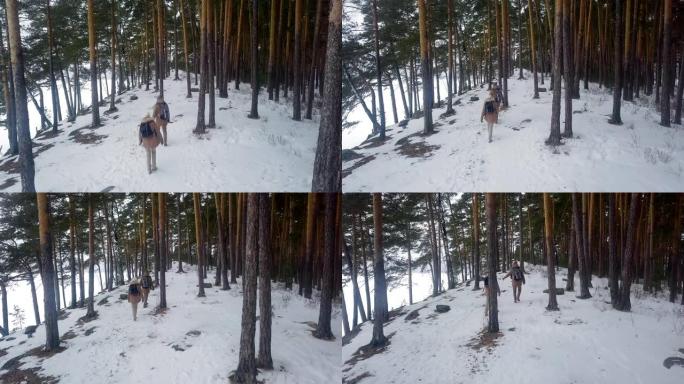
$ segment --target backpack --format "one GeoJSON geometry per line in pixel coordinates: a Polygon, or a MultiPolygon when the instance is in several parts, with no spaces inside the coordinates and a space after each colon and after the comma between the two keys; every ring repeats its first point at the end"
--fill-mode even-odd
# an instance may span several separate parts
{"type": "Polygon", "coordinates": [[[149,122],[144,122],[140,124],[140,129],[139,127],[140,132],[140,136],[143,138],[147,138],[153,136],[155,133],[149,122]]]}
{"type": "Polygon", "coordinates": [[[514,280],[518,281],[523,279],[523,275],[522,271],[519,267],[517,268],[513,268],[512,272],[513,278],[514,280]]]}
{"type": "Polygon", "coordinates": [[[130,284],[129,287],[129,295],[139,295],[138,285],[136,284],[130,284]]]}
{"type": "Polygon", "coordinates": [[[152,285],[151,278],[150,276],[144,276],[142,280],[142,287],[146,289],[149,289],[151,286],[152,285]]]}
{"type": "Polygon", "coordinates": [[[169,121],[170,114],[168,104],[165,102],[163,102],[160,106],[160,118],[165,121],[169,121]]]}
{"type": "Polygon", "coordinates": [[[486,101],[484,111],[485,109],[485,113],[494,113],[496,109],[493,101],[486,101]]]}

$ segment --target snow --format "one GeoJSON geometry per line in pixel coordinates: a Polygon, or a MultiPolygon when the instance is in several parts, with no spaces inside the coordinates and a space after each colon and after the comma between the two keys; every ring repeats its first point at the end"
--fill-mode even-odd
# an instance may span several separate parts
{"type": "MultiPolygon", "coordinates": [[[[193,99],[186,99],[185,80],[175,81],[169,79],[165,81],[165,98],[170,107],[172,120],[168,127],[169,146],[157,148],[158,172],[148,175],[145,164],[145,151],[138,143],[138,127],[142,118],[152,111],[157,95],[153,90],[135,89],[119,96],[118,112],[107,116],[108,103],[100,108],[103,126],[93,131],[89,129],[91,118],[89,114],[79,116],[75,123],[60,126],[61,133],[57,137],[34,139],[35,144],[55,145],[36,156],[36,189],[47,192],[106,191],[146,192],[195,191],[200,190],[209,192],[235,190],[255,192],[277,191],[302,192],[310,190],[318,132],[318,110],[313,120],[298,122],[291,119],[291,104],[290,100],[269,101],[265,90],[259,94],[259,120],[247,119],[251,104],[251,90],[249,84],[241,84],[241,90],[234,90],[231,83],[228,99],[216,98],[216,128],[207,130],[206,135],[198,136],[192,133],[196,125],[198,92],[193,92],[193,99]],[[81,144],[75,141],[73,136],[79,128],[81,133],[105,136],[93,143],[81,144]],[[140,99],[133,101],[129,99],[134,94],[140,99]]],[[[3,191],[20,191],[19,174],[0,171],[0,184],[16,182],[3,191]]],[[[0,167],[8,161],[4,157],[0,162],[0,167]]],[[[83,97],[88,98],[90,94],[84,89],[83,97]]]]}
{"type": "MultiPolygon", "coordinates": [[[[461,285],[438,296],[403,308],[400,315],[385,325],[384,335],[392,335],[387,350],[353,364],[349,361],[355,352],[371,340],[372,323],[364,323],[358,335],[342,348],[344,379],[349,380],[365,373],[371,375],[359,382],[364,384],[379,383],[500,383],[504,382],[547,383],[551,382],[570,383],[681,383],[684,372],[681,367],[664,368],[663,360],[671,356],[684,357],[677,349],[684,347],[684,306],[667,302],[665,292],[655,296],[643,293],[639,284],[632,286],[632,312],[619,312],[611,308],[607,279],[593,277],[592,299],[581,300],[571,291],[557,297],[560,311],[550,312],[544,310],[549,296],[541,292],[547,287],[546,267],[525,264],[527,274],[520,303],[514,304],[509,280],[501,281],[503,274],[498,274],[501,293],[498,299],[501,336],[478,349],[479,335],[486,325],[485,298],[481,291],[473,291],[471,286],[461,285]],[[451,310],[441,314],[434,312],[435,304],[448,304],[451,310]],[[412,321],[403,320],[407,313],[419,309],[419,317],[412,321]]],[[[562,268],[556,275],[557,287],[564,287],[567,270],[562,268]]],[[[579,285],[579,277],[575,274],[575,287],[579,285]]]]}
{"type": "MultiPolygon", "coordinates": [[[[673,124],[670,129],[659,125],[660,117],[651,99],[643,96],[634,102],[622,102],[622,126],[609,125],[607,121],[612,110],[612,92],[591,83],[588,90],[581,89],[581,99],[573,101],[573,139],[564,139],[564,144],[555,150],[543,143],[549,137],[552,92],[541,92],[539,100],[533,100],[533,87],[530,73],[526,71],[526,80],[517,80],[517,75],[508,79],[510,108],[500,114],[499,124],[494,126],[494,143],[487,143],[486,125],[480,122],[482,103],[487,93],[486,87],[454,97],[462,103],[455,106],[456,115],[442,119],[438,117],[445,112],[446,106],[432,110],[437,133],[428,137],[422,137],[423,118],[411,120],[406,128],[391,126],[391,106],[389,95],[385,104],[389,139],[381,145],[365,143],[358,145],[371,131],[371,124],[358,106],[347,115],[347,122],[358,121],[357,125],[347,129],[343,135],[343,148],[351,149],[361,157],[343,161],[343,169],[352,172],[343,179],[343,190],[350,192],[373,190],[378,192],[470,190],[496,192],[514,191],[551,192],[584,190],[600,192],[621,191],[639,191],[670,192],[684,190],[684,127],[673,124]],[[414,134],[407,140],[410,145],[438,146],[426,154],[413,157],[399,154],[400,140],[414,134]],[[480,101],[470,102],[472,96],[478,96],[480,101]]],[[[403,116],[402,100],[397,96],[398,115],[403,116]]],[[[561,113],[561,127],[565,120],[561,113]]]]}
{"type": "MultiPolygon", "coordinates": [[[[151,291],[148,308],[139,307],[138,321],[133,322],[130,305],[118,295],[126,292],[126,286],[96,296],[95,303],[107,298],[109,303],[95,307],[99,314],[98,319],[78,326],[76,321],[85,314],[85,309],[68,310],[69,317],[59,322],[60,336],[72,330],[77,337],[61,342],[67,349],[42,361],[36,357],[23,357],[21,369],[40,368],[39,375],[59,377],[60,381],[71,383],[129,383],[131,376],[142,382],[184,383],[190,381],[202,383],[227,382],[229,373],[238,365],[242,300],[241,279],[227,291],[222,291],[217,287],[207,288],[205,298],[197,298],[197,273],[194,267],[184,265],[185,274],[176,274],[176,265],[166,274],[168,311],[158,316],[153,313],[159,301],[159,289],[151,291]],[[93,329],[92,335],[86,336],[85,331],[93,329]],[[199,335],[194,335],[189,331],[200,331],[199,335]],[[173,350],[174,346],[185,350],[181,351],[173,350]]],[[[310,300],[302,298],[279,283],[274,283],[272,294],[273,321],[272,328],[272,352],[275,370],[259,372],[258,379],[270,383],[319,383],[329,380],[340,383],[340,345],[339,338],[331,342],[313,338],[309,324],[317,323],[319,308],[319,295],[310,300]]],[[[46,330],[41,325],[31,339],[20,333],[12,334],[17,339],[10,341],[0,339],[0,348],[8,352],[1,360],[6,361],[44,343],[46,330]]],[[[340,329],[340,307],[333,305],[333,329],[340,329]]],[[[213,281],[214,271],[209,271],[206,282],[213,281]]],[[[256,343],[257,352],[259,334],[257,321],[256,343]]]]}

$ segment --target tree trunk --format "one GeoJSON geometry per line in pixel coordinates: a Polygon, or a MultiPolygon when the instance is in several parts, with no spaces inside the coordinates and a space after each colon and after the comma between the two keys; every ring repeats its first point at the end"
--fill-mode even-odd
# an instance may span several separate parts
{"type": "Polygon", "coordinates": [[[487,304],[488,324],[487,332],[491,333],[499,333],[498,308],[497,295],[499,290],[496,272],[497,267],[496,263],[497,245],[498,241],[497,237],[496,194],[486,192],[485,199],[487,230],[487,242],[488,290],[487,304]]]}
{"type": "Polygon", "coordinates": [[[553,74],[552,84],[553,88],[553,93],[552,114],[550,135],[546,142],[547,145],[557,146],[561,144],[560,119],[561,84],[561,69],[562,47],[562,22],[563,0],[556,0],[555,4],[554,33],[554,37],[553,74]]]}
{"type": "Polygon", "coordinates": [[[627,225],[627,229],[622,267],[622,283],[618,292],[618,300],[614,308],[621,311],[631,311],[630,291],[632,280],[632,261],[634,257],[635,249],[636,228],[640,203],[639,193],[632,193],[630,198],[629,219],[627,225]]]}
{"type": "MultiPolygon", "coordinates": [[[[672,0],[664,0],[664,8],[663,15],[664,19],[662,53],[663,72],[662,75],[662,93],[660,102],[661,122],[661,126],[670,127],[670,109],[671,79],[672,67],[670,53],[671,49],[672,31],[672,0]]],[[[627,306],[629,303],[629,297],[627,297],[627,306]]]]}
{"type": "Polygon", "coordinates": [[[239,383],[256,384],[256,374],[255,347],[254,343],[256,326],[257,265],[259,233],[259,220],[258,216],[259,208],[259,195],[251,193],[247,195],[246,246],[244,277],[243,300],[239,358],[239,362],[233,378],[235,382],[239,383]]]}
{"type": "Polygon", "coordinates": [[[383,332],[383,324],[389,314],[383,312],[386,307],[386,286],[384,266],[383,247],[383,235],[382,226],[383,220],[382,195],[374,192],[373,197],[374,244],[374,249],[375,253],[374,258],[374,296],[375,318],[373,328],[373,332],[370,346],[377,348],[383,346],[388,342],[383,332]]]}
{"type": "Polygon", "coordinates": [[[579,271],[578,270],[580,281],[580,296],[577,298],[584,299],[592,298],[589,292],[589,281],[587,277],[592,272],[587,270],[589,267],[587,262],[586,251],[587,251],[584,245],[585,240],[585,234],[587,230],[582,223],[579,205],[580,205],[579,199],[581,198],[576,192],[572,196],[573,223],[575,230],[576,249],[579,271]]]}
{"type": "MultiPolygon", "coordinates": [[[[547,267],[549,296],[549,300],[546,309],[550,311],[555,311],[559,310],[556,298],[555,262],[555,256],[553,238],[553,227],[552,202],[549,194],[544,192],[543,198],[545,225],[545,240],[547,252],[547,267]]],[[[556,5],[559,5],[557,0],[556,5]]],[[[556,21],[558,24],[558,17],[556,21]]]]}
{"type": "Polygon", "coordinates": [[[259,88],[257,75],[258,69],[258,0],[252,0],[251,31],[250,35],[251,39],[251,84],[252,93],[251,104],[251,110],[248,117],[252,119],[259,119],[258,108],[258,96],[259,88]]]}
{"type": "Polygon", "coordinates": [[[614,73],[613,96],[613,106],[612,115],[609,121],[610,124],[620,125],[622,124],[621,115],[620,116],[622,89],[623,63],[623,50],[624,40],[622,0],[615,0],[614,22],[615,26],[614,46],[614,73]]]}
{"type": "Polygon", "coordinates": [[[616,217],[616,198],[615,194],[609,194],[608,209],[609,235],[609,285],[612,305],[615,306],[618,304],[619,291],[618,293],[618,271],[617,240],[616,217]]]}
{"type": "Polygon", "coordinates": [[[198,285],[199,289],[197,297],[205,297],[204,284],[204,275],[203,271],[205,258],[204,253],[204,241],[202,233],[202,219],[201,206],[200,202],[201,198],[199,193],[193,193],[193,198],[195,218],[196,246],[197,250],[198,268],[198,285]]]}
{"type": "Polygon", "coordinates": [[[296,121],[301,121],[301,98],[302,92],[301,65],[302,67],[301,59],[302,55],[301,55],[303,43],[302,40],[302,23],[301,21],[303,13],[303,0],[295,0],[295,11],[294,20],[295,24],[294,31],[294,48],[293,71],[292,71],[294,79],[293,96],[293,119],[296,121]]]}
{"type": "Polygon", "coordinates": [[[479,241],[480,237],[479,230],[479,206],[478,197],[477,193],[473,193],[472,200],[472,208],[473,238],[473,254],[474,278],[475,282],[474,283],[473,290],[480,290],[480,266],[479,241]]]}
{"type": "Polygon", "coordinates": [[[259,342],[258,365],[260,368],[269,369],[273,369],[273,363],[271,355],[271,326],[272,320],[271,297],[271,256],[272,252],[271,239],[271,197],[266,193],[262,193],[258,195],[259,202],[258,221],[258,231],[259,285],[259,313],[260,337],[259,342]]]}
{"type": "Polygon", "coordinates": [[[88,28],[89,46],[90,68],[91,106],[92,120],[91,127],[95,128],[101,125],[99,112],[98,89],[98,76],[97,53],[97,41],[95,25],[94,0],[88,0],[88,28]]]}
{"type": "Polygon", "coordinates": [[[39,223],[39,233],[41,253],[41,262],[43,266],[42,277],[43,292],[46,335],[46,342],[45,346],[47,351],[55,351],[59,346],[59,337],[57,308],[55,301],[55,277],[54,260],[50,224],[49,201],[47,195],[43,193],[36,194],[39,223]]]}
{"type": "Polygon", "coordinates": [[[198,102],[198,111],[196,127],[193,132],[197,134],[201,134],[205,133],[206,127],[205,119],[207,80],[207,15],[208,11],[207,6],[207,1],[202,1],[201,6],[200,29],[200,53],[199,57],[200,67],[200,82],[198,102]]]}
{"type": "Polygon", "coordinates": [[[325,200],[324,223],[324,237],[323,242],[324,250],[322,256],[323,260],[321,274],[321,299],[318,324],[316,329],[313,333],[315,337],[328,340],[333,340],[334,338],[331,327],[331,319],[333,288],[335,257],[338,255],[336,247],[338,233],[336,229],[336,220],[337,200],[340,194],[331,193],[322,195],[325,200]]]}
{"type": "Polygon", "coordinates": [[[7,25],[8,31],[8,38],[14,81],[16,117],[18,142],[19,161],[20,169],[22,192],[35,192],[34,176],[35,174],[27,102],[27,92],[24,71],[24,56],[20,32],[20,24],[18,14],[18,9],[17,0],[6,0],[7,25]]]}
{"type": "MultiPolygon", "coordinates": [[[[89,280],[88,289],[89,301],[88,299],[86,318],[93,318],[97,316],[97,314],[94,309],[94,273],[95,263],[97,262],[95,254],[94,213],[93,194],[88,194],[88,224],[89,228],[88,233],[89,242],[88,246],[89,266],[89,280]]],[[[89,0],[90,4],[93,0],[89,0]]]]}
{"type": "Polygon", "coordinates": [[[432,60],[429,47],[430,43],[427,28],[427,8],[425,0],[417,0],[418,4],[419,14],[420,50],[421,52],[421,65],[423,81],[423,91],[424,123],[423,134],[428,135],[433,133],[434,129],[432,119],[432,87],[431,66],[432,60]]]}
{"type": "MultiPolygon", "coordinates": [[[[572,43],[570,13],[570,1],[566,0],[563,6],[563,19],[562,23],[563,33],[562,43],[563,47],[563,66],[565,86],[565,116],[563,137],[569,138],[573,138],[572,123],[572,101],[575,91],[575,82],[574,77],[576,74],[573,69],[574,64],[572,55],[578,53],[572,51],[572,43]]],[[[582,33],[580,28],[580,38],[582,33]]]]}

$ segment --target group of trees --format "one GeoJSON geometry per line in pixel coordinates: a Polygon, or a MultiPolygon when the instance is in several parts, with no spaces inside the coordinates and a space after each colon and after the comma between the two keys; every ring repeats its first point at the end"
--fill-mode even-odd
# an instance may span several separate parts
{"type": "Polygon", "coordinates": [[[341,140],[340,65],[342,0],[269,0],[163,0],[145,1],[123,0],[30,0],[26,1],[6,0],[4,9],[7,45],[0,26],[0,82],[10,146],[8,153],[19,156],[23,192],[35,192],[33,158],[27,108],[29,97],[41,116],[41,130],[57,135],[60,121],[65,117],[70,121],[90,111],[93,128],[101,125],[100,108],[109,96],[109,113],[116,111],[116,96],[134,87],[149,89],[152,82],[155,91],[164,96],[164,80],[172,75],[179,81],[179,68],[186,71],[187,98],[193,97],[192,80],[198,86],[198,116],[194,132],[201,133],[215,125],[216,97],[227,98],[230,83],[237,90],[243,80],[252,84],[252,107],[248,118],[258,118],[258,93],[262,85],[267,88],[269,99],[277,101],[290,93],[293,120],[311,119],[317,94],[321,99],[321,122],[313,191],[340,191],[341,177],[338,163],[341,140]],[[90,106],[85,107],[81,93],[84,74],[89,74],[90,106]],[[43,87],[50,89],[52,111],[48,112],[44,100],[43,87]],[[20,27],[19,14],[31,15],[29,23],[20,27]],[[60,102],[58,80],[64,94],[65,106],[60,102]]]}
{"type": "Polygon", "coordinates": [[[0,286],[2,290],[3,320],[1,332],[8,333],[7,286],[18,281],[30,281],[36,325],[42,324],[35,289],[36,276],[40,277],[44,290],[44,310],[48,350],[60,347],[56,313],[63,308],[87,307],[86,317],[95,318],[94,302],[96,273],[100,284],[98,291],[111,291],[149,270],[159,291],[159,310],[167,310],[166,272],[184,273],[184,262],[198,266],[198,296],[205,296],[204,283],[214,270],[213,283],[227,291],[241,276],[244,287],[240,365],[235,373],[244,381],[255,378],[257,366],[272,368],[270,349],[270,281],[282,281],[289,289],[297,282],[301,295],[311,299],[314,288],[320,290],[320,316],[314,336],[325,339],[335,338],[331,326],[332,301],[341,289],[340,273],[341,268],[340,237],[341,199],[339,194],[156,194],[54,194],[0,194],[0,286]],[[259,290],[259,353],[255,356],[257,277],[259,290]],[[171,271],[173,261],[177,261],[177,271],[171,271]]]}
{"type": "Polygon", "coordinates": [[[561,136],[572,137],[572,99],[580,99],[580,82],[586,90],[590,81],[614,89],[614,102],[611,123],[621,124],[620,111],[622,101],[633,101],[643,95],[655,95],[655,103],[661,114],[661,125],[670,126],[673,98],[676,123],[681,123],[684,65],[683,23],[684,9],[680,2],[669,0],[447,0],[443,1],[373,0],[351,0],[349,6],[365,16],[360,26],[352,22],[346,27],[343,60],[345,79],[343,86],[345,110],[351,110],[360,103],[373,126],[373,133],[383,139],[385,128],[385,105],[382,89],[390,89],[392,114],[395,124],[400,121],[397,104],[401,102],[405,119],[424,117],[424,134],[432,133],[432,108],[446,102],[446,115],[455,114],[453,97],[475,88],[497,83],[502,87],[504,108],[509,106],[508,81],[518,67],[518,78],[524,78],[523,67],[533,75],[534,98],[538,98],[547,77],[551,77],[550,88],[553,92],[551,131],[548,144],[560,145],[561,136]],[[562,134],[560,128],[562,79],[565,84],[565,125],[562,134]],[[446,79],[446,95],[440,94],[439,79],[446,79]]]}
{"type": "MultiPolygon", "coordinates": [[[[630,287],[633,282],[642,284],[644,292],[660,292],[664,285],[668,287],[670,301],[675,302],[684,285],[683,228],[684,194],[603,194],[599,193],[549,194],[483,194],[457,194],[363,194],[345,195],[343,225],[345,248],[345,284],[351,284],[353,291],[353,314],[343,313],[346,333],[365,320],[376,319],[372,344],[383,344],[382,322],[388,320],[387,288],[401,286],[403,278],[408,277],[409,304],[413,304],[412,273],[416,270],[429,270],[433,278],[433,296],[466,282],[476,290],[481,288],[480,276],[486,273],[491,284],[497,285],[496,272],[509,270],[512,260],[519,260],[523,269],[527,263],[547,265],[550,287],[556,287],[555,272],[558,267],[568,267],[568,278],[564,288],[568,291],[575,291],[575,273],[579,277],[578,299],[591,298],[592,275],[609,278],[612,305],[619,310],[630,310],[630,287]],[[365,282],[365,298],[360,289],[358,280],[360,272],[365,282]],[[371,284],[375,289],[371,301],[371,284]]],[[[490,298],[490,331],[498,331],[496,296],[490,298]]],[[[548,310],[558,310],[554,289],[550,288],[548,310]]]]}

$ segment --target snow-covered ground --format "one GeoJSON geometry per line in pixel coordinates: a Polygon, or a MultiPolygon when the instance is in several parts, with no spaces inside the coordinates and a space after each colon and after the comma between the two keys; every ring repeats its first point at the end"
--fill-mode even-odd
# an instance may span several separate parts
{"type": "MultiPolygon", "coordinates": [[[[22,358],[20,369],[39,368],[38,374],[44,377],[52,376],[66,383],[130,383],[133,377],[135,381],[151,383],[204,383],[227,382],[230,372],[236,368],[238,363],[242,300],[241,280],[228,291],[221,291],[217,286],[206,289],[206,298],[197,298],[197,272],[193,267],[184,264],[185,274],[167,273],[167,301],[169,308],[165,314],[153,314],[159,301],[159,289],[152,291],[148,308],[139,307],[138,321],[133,323],[130,305],[118,296],[126,291],[126,286],[96,296],[96,308],[100,317],[83,325],[76,322],[85,314],[85,309],[67,310],[68,317],[58,322],[64,350],[48,358],[32,356],[22,358]]],[[[274,282],[272,294],[273,321],[272,338],[273,371],[260,371],[258,378],[268,383],[303,383],[340,382],[340,337],[333,341],[323,341],[312,337],[310,324],[317,323],[319,304],[318,297],[308,300],[274,282]]],[[[43,346],[45,339],[45,330],[41,325],[31,339],[19,332],[10,335],[14,340],[0,339],[0,350],[7,353],[0,358],[1,365],[35,347],[43,346]]],[[[333,305],[333,329],[340,329],[340,308],[333,305]]],[[[257,323],[256,342],[257,351],[259,334],[257,323]]],[[[210,271],[208,281],[213,281],[213,271],[210,271]]],[[[0,369],[0,375],[7,372],[0,369]]]]}
{"type": "MultiPolygon", "coordinates": [[[[526,265],[527,275],[520,302],[514,305],[509,279],[500,283],[502,292],[498,300],[501,337],[482,340],[480,332],[486,327],[485,298],[481,291],[472,291],[472,286],[461,286],[440,295],[401,309],[401,314],[385,325],[384,333],[391,338],[386,350],[354,363],[353,355],[372,338],[372,323],[363,324],[359,333],[342,349],[344,381],[366,376],[357,382],[363,384],[381,383],[548,383],[681,383],[684,376],[684,367],[674,366],[667,370],[662,364],[667,357],[684,357],[679,349],[684,348],[684,305],[668,303],[663,293],[655,297],[641,293],[641,285],[632,285],[632,312],[620,312],[612,309],[606,279],[593,278],[592,299],[579,300],[573,291],[557,297],[560,311],[546,312],[548,296],[542,292],[547,286],[545,267],[526,265]],[[435,313],[436,304],[450,305],[447,313],[435,313]],[[408,313],[418,309],[419,316],[413,320],[405,320],[408,313]]],[[[562,268],[556,275],[557,287],[564,287],[567,270],[562,268]]],[[[576,288],[579,282],[575,274],[576,288]]]]}
{"type": "MultiPolygon", "coordinates": [[[[168,127],[169,147],[158,147],[157,154],[158,171],[150,175],[146,171],[144,148],[138,145],[138,129],[141,119],[152,110],[158,93],[137,88],[119,96],[118,111],[109,115],[104,112],[110,107],[108,103],[100,108],[103,126],[94,130],[89,129],[91,118],[89,114],[79,116],[75,123],[60,125],[60,134],[52,138],[34,138],[34,153],[39,152],[35,160],[37,190],[50,192],[101,191],[151,192],[176,191],[280,191],[301,192],[310,190],[318,132],[319,115],[317,110],[312,121],[297,122],[291,119],[291,102],[283,99],[279,104],[268,100],[267,92],[261,91],[259,98],[259,120],[247,119],[251,104],[251,90],[249,84],[242,84],[239,91],[234,90],[231,83],[228,99],[216,98],[216,128],[207,130],[206,135],[198,136],[192,133],[196,125],[198,92],[193,92],[193,99],[186,99],[186,81],[174,81],[169,78],[164,83],[166,100],[170,107],[172,120],[168,127]],[[134,94],[138,100],[130,100],[134,94]]],[[[0,161],[0,191],[20,191],[19,173],[9,163],[17,160],[3,157],[0,161]]]]}
{"type": "MultiPolygon", "coordinates": [[[[406,128],[391,125],[391,105],[388,98],[385,103],[388,139],[385,143],[369,142],[359,143],[359,138],[369,135],[372,126],[358,106],[347,115],[347,120],[360,122],[343,133],[343,147],[354,152],[345,151],[343,161],[343,187],[346,192],[367,191],[449,191],[460,190],[502,192],[509,191],[528,191],[551,192],[584,190],[597,191],[680,191],[684,189],[684,127],[677,124],[668,129],[659,125],[660,116],[648,97],[622,103],[623,126],[611,125],[607,122],[612,109],[612,92],[591,83],[589,90],[581,89],[581,99],[573,101],[573,139],[564,139],[564,144],[555,151],[543,143],[549,137],[552,92],[541,92],[539,100],[533,100],[533,87],[530,73],[526,73],[526,80],[517,80],[517,73],[508,80],[510,108],[500,114],[499,124],[494,126],[494,142],[488,144],[486,125],[480,122],[482,104],[487,92],[486,88],[474,90],[454,98],[461,103],[455,106],[456,115],[440,119],[446,106],[432,111],[437,133],[428,137],[422,136],[423,118],[410,120],[406,128]],[[469,101],[474,96],[480,97],[478,101],[469,101]]],[[[399,117],[403,116],[402,100],[397,97],[399,117]]],[[[561,113],[561,128],[564,119],[561,113]]]]}

